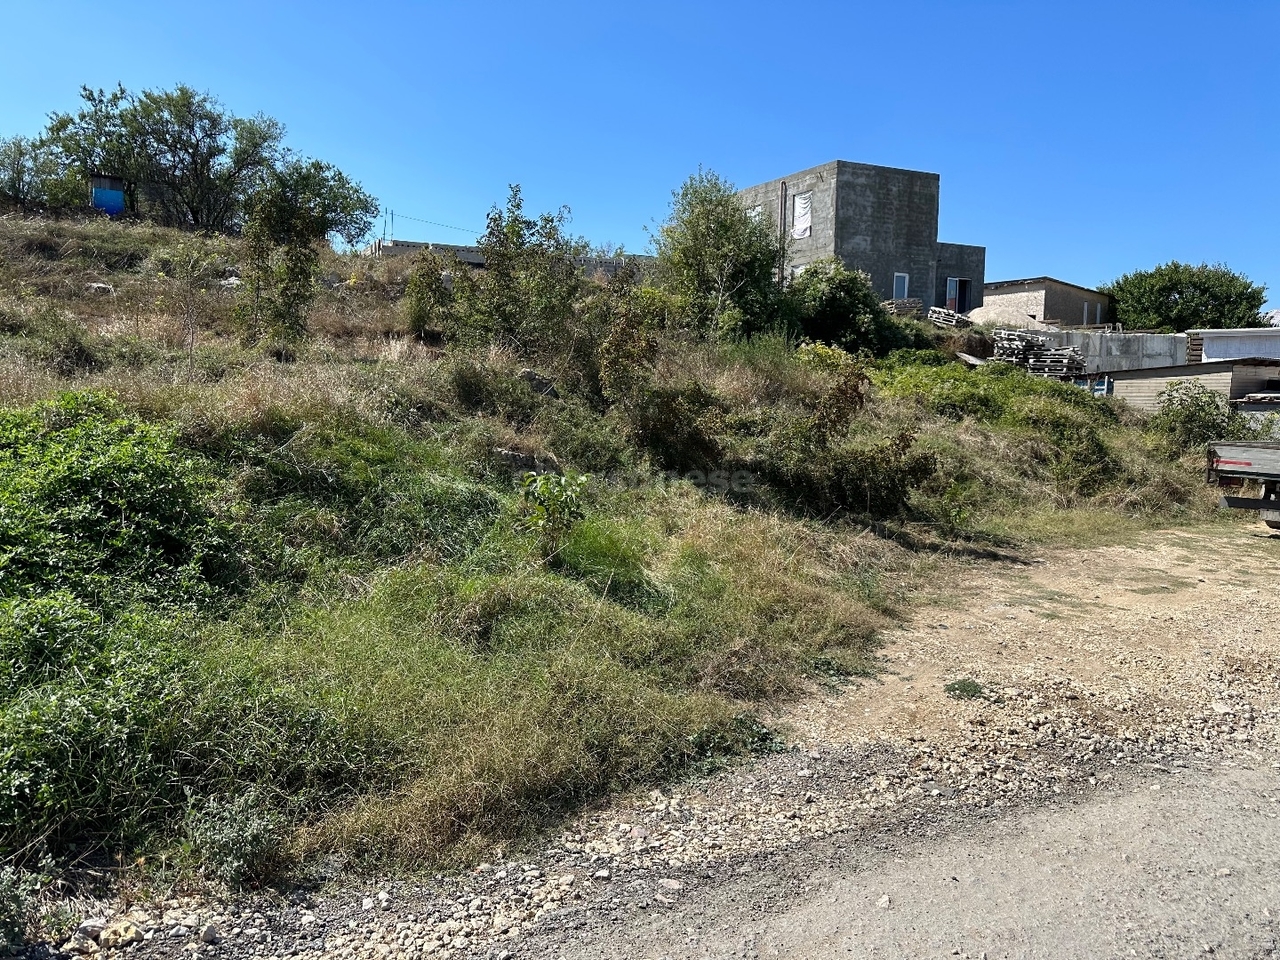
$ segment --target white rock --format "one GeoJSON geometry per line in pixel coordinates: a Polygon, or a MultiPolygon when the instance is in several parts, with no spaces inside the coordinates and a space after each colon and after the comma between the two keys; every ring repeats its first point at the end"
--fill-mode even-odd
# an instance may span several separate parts
{"type": "Polygon", "coordinates": [[[222,939],[220,929],[214,924],[210,923],[204,925],[201,929],[199,935],[200,941],[206,944],[216,944],[222,939]]]}
{"type": "Polygon", "coordinates": [[[105,948],[116,948],[125,946],[129,944],[143,942],[144,938],[142,931],[130,920],[125,919],[114,921],[106,926],[99,935],[98,941],[99,945],[105,948]]]}
{"type": "Polygon", "coordinates": [[[63,944],[61,948],[63,952],[81,955],[89,955],[98,953],[100,949],[97,943],[90,937],[83,935],[77,931],[70,939],[63,944]]]}

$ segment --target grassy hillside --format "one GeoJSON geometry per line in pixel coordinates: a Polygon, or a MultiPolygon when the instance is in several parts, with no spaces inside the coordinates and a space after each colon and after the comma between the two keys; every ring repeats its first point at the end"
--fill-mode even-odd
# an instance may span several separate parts
{"type": "MultiPolygon", "coordinates": [[[[199,238],[147,227],[0,220],[0,642],[9,665],[0,682],[0,850],[25,862],[150,851],[229,883],[264,879],[294,858],[330,851],[367,861],[439,862],[520,837],[595,794],[770,745],[752,710],[815,679],[872,671],[876,629],[909,603],[911,575],[936,549],[1016,549],[1025,542],[1121,536],[1144,526],[1205,519],[1213,509],[1196,470],[1140,419],[1109,402],[1002,367],[969,372],[938,351],[904,351],[876,363],[770,336],[718,344],[635,319],[649,292],[588,283],[558,342],[533,349],[501,338],[451,335],[443,348],[410,335],[402,299],[412,264],[330,256],[306,343],[243,345],[233,319],[235,284],[185,285],[175,265],[199,238]],[[571,482],[526,490],[520,476],[536,463],[571,482]]],[[[239,255],[232,241],[202,251],[229,276],[239,255]]]]}

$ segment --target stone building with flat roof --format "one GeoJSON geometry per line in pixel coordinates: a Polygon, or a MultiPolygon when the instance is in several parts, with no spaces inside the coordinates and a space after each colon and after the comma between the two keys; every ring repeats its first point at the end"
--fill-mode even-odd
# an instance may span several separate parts
{"type": "Polygon", "coordinates": [[[790,249],[789,271],[793,276],[818,259],[837,256],[847,267],[868,272],[874,290],[884,300],[920,299],[927,306],[938,306],[964,314],[983,303],[985,247],[938,241],[939,174],[837,160],[745,189],[738,194],[751,212],[772,218],[790,249]]]}
{"type": "Polygon", "coordinates": [[[985,285],[982,308],[971,315],[973,322],[1015,329],[1059,329],[1089,327],[1103,327],[1110,324],[1111,297],[1098,291],[1048,277],[1038,277],[989,283],[985,285]]]}

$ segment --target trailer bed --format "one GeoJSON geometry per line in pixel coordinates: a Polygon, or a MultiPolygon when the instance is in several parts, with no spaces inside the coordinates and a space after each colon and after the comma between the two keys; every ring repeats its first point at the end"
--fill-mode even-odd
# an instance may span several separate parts
{"type": "Polygon", "coordinates": [[[1263,481],[1268,480],[1280,480],[1280,442],[1214,442],[1209,445],[1208,456],[1209,477],[1211,482],[1223,478],[1263,481]]]}

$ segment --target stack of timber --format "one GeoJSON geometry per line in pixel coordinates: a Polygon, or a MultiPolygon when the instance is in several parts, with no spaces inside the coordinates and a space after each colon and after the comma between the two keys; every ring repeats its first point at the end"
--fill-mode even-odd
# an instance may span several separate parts
{"type": "Polygon", "coordinates": [[[969,318],[962,314],[939,307],[930,307],[928,311],[928,319],[936,326],[942,327],[961,328],[972,326],[969,318]]]}
{"type": "Polygon", "coordinates": [[[1032,374],[1052,378],[1070,380],[1085,376],[1085,360],[1075,347],[1052,347],[1046,337],[1024,331],[998,330],[994,333],[995,344],[994,359],[1024,367],[1032,374]]]}
{"type": "Polygon", "coordinates": [[[924,313],[924,301],[916,297],[906,299],[894,299],[882,301],[881,306],[887,312],[895,316],[904,317],[922,317],[924,313]]]}

